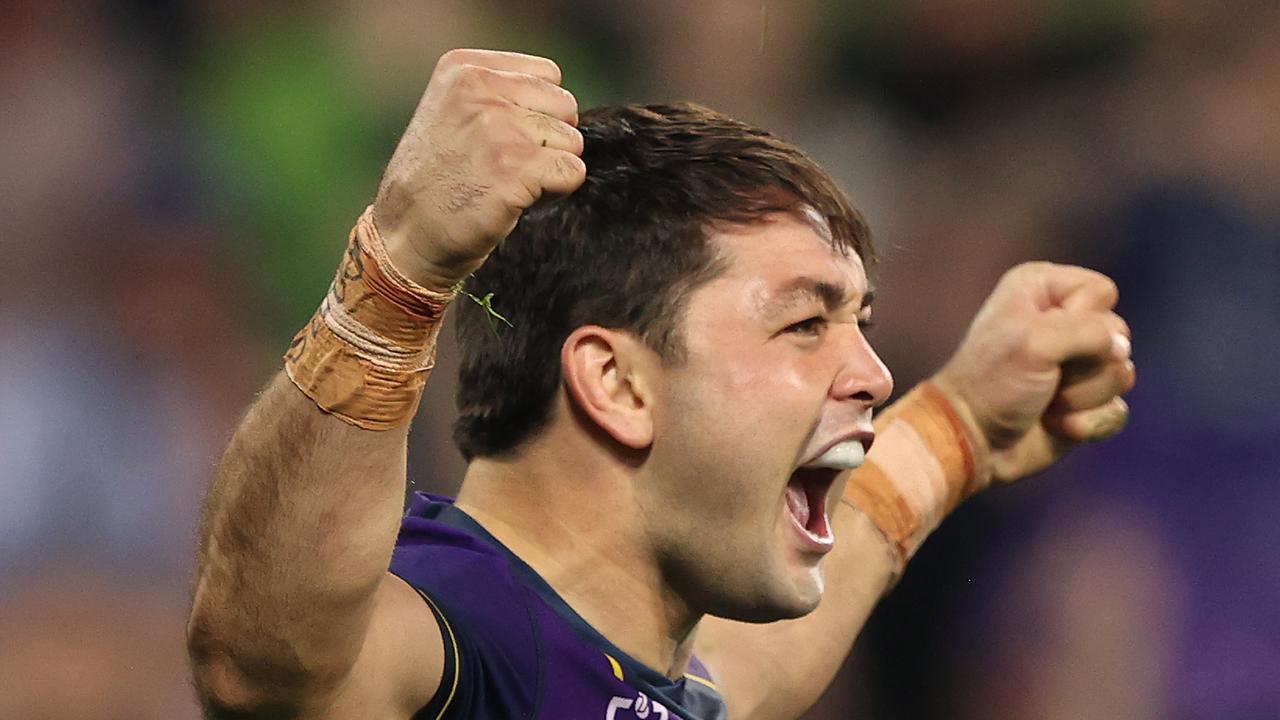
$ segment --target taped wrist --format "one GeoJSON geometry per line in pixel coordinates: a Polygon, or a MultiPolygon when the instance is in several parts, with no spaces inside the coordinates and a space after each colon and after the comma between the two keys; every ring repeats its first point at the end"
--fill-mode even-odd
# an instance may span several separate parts
{"type": "Polygon", "coordinates": [[[371,205],[360,217],[350,235],[348,247],[325,298],[307,325],[295,336],[284,357],[286,373],[293,383],[323,410],[364,429],[383,430],[407,424],[416,411],[427,376],[434,365],[437,338],[447,306],[456,294],[456,288],[442,294],[417,285],[394,268],[373,221],[371,205]]]}
{"type": "Polygon", "coordinates": [[[959,503],[989,483],[985,442],[974,434],[944,394],[930,382],[926,380],[875,419],[877,435],[873,451],[862,466],[853,473],[846,486],[843,500],[868,516],[889,541],[900,573],[923,541],[959,503]]]}

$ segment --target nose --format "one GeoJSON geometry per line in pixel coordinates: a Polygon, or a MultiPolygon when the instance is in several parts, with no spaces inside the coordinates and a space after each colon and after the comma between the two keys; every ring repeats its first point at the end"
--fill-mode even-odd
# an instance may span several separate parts
{"type": "Polygon", "coordinates": [[[871,346],[860,328],[854,325],[846,342],[839,343],[837,352],[841,353],[842,366],[831,387],[831,396],[837,400],[852,399],[862,402],[869,408],[881,405],[889,398],[893,389],[893,379],[889,370],[871,346]]]}

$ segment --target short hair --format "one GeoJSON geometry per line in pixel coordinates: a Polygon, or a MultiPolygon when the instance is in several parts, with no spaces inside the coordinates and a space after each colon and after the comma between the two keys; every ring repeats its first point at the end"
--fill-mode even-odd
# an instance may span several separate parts
{"type": "Polygon", "coordinates": [[[725,270],[726,263],[709,237],[717,227],[754,222],[773,212],[816,212],[826,223],[834,246],[869,260],[871,235],[863,218],[828,174],[797,147],[761,129],[695,104],[605,106],[582,113],[578,126],[584,137],[585,183],[568,197],[538,204],[524,213],[513,231],[464,285],[478,299],[492,293],[493,308],[511,323],[494,318],[480,304],[464,298],[456,302],[460,371],[454,439],[465,459],[510,455],[547,425],[561,381],[560,350],[572,330],[589,323],[630,332],[659,354],[665,364],[678,364],[685,358],[680,319],[688,294],[725,270]]]}

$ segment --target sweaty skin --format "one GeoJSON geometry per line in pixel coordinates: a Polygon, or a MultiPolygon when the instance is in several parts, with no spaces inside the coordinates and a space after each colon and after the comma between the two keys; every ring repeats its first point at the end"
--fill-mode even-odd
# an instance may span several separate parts
{"type": "MultiPolygon", "coordinates": [[[[561,351],[565,388],[555,399],[554,422],[515,460],[478,459],[470,466],[458,503],[525,559],[595,627],[629,654],[677,678],[694,650],[712,667],[734,719],[796,718],[824,690],[892,576],[889,545],[864,515],[837,501],[844,481],[831,485],[826,504],[837,542],[827,553],[806,545],[786,513],[787,478],[832,440],[867,430],[871,409],[890,394],[890,378],[857,327],[868,288],[859,258],[834,254],[808,221],[785,215],[716,238],[732,261],[728,273],[692,294],[686,318],[691,360],[673,372],[628,334],[588,325],[573,331],[561,351]],[[601,433],[623,448],[648,448],[649,461],[636,468],[600,443],[601,433]],[[840,288],[840,301],[792,291],[814,279],[840,288]],[[766,624],[745,624],[706,613],[757,620],[804,616],[766,624]]],[[[421,597],[386,572],[400,516],[405,482],[405,430],[361,431],[321,411],[279,374],[250,409],[218,466],[205,517],[189,639],[195,683],[211,718],[409,718],[435,694],[444,662],[439,630],[421,597]]],[[[480,265],[528,206],[543,195],[571,193],[584,179],[575,100],[559,86],[560,70],[548,59],[467,49],[444,55],[388,167],[373,210],[395,267],[419,284],[444,291],[480,265]]],[[[1110,279],[1083,269],[1039,263],[1014,268],[992,293],[954,357],[934,379],[987,444],[996,479],[1008,482],[1041,469],[1117,415],[1134,377],[1110,279]]]]}

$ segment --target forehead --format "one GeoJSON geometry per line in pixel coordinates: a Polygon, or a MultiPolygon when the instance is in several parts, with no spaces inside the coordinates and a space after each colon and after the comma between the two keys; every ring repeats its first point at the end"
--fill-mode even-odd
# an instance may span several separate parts
{"type": "Polygon", "coordinates": [[[722,280],[738,286],[761,305],[793,292],[808,283],[797,281],[810,280],[840,287],[848,300],[856,301],[868,291],[868,281],[863,262],[855,252],[845,252],[833,246],[824,222],[818,214],[772,213],[756,223],[725,228],[713,233],[712,239],[727,264],[722,280]]]}

